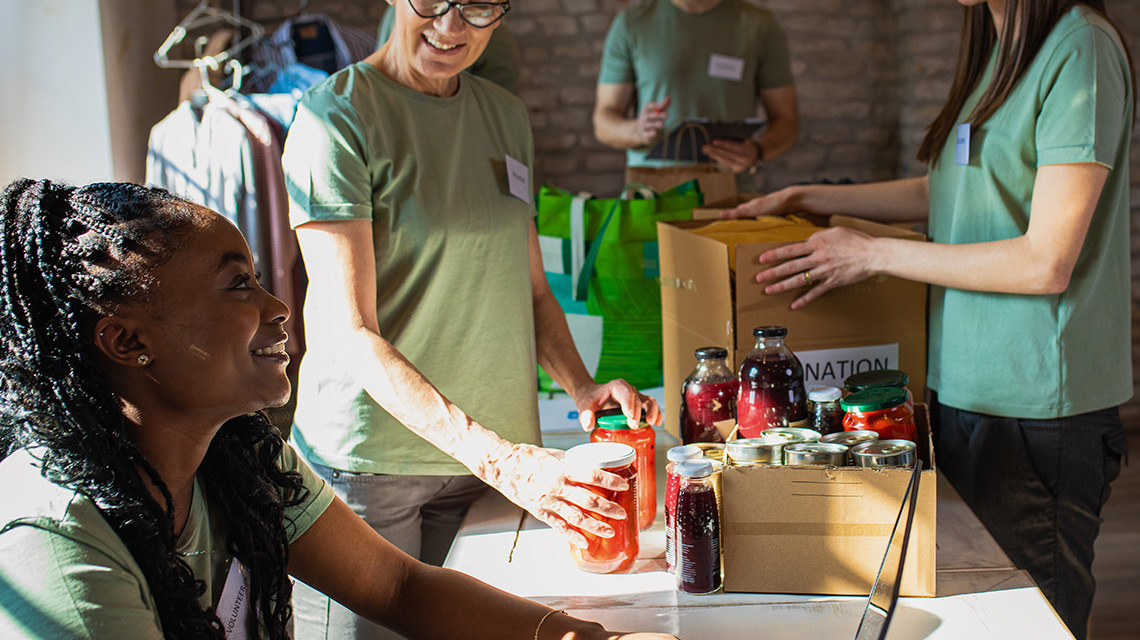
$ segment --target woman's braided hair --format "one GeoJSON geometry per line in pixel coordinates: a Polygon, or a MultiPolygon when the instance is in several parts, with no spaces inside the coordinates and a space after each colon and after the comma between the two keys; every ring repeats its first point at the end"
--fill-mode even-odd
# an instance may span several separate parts
{"type": "MultiPolygon", "coordinates": [[[[131,552],[146,577],[167,638],[225,638],[214,608],[203,609],[198,600],[207,590],[176,551],[171,495],[162,479],[127,435],[122,407],[98,361],[92,338],[95,322],[125,304],[146,303],[154,285],[153,270],[170,258],[201,213],[195,206],[159,188],[120,183],[104,183],[78,187],[20,179],[7,186],[0,197],[0,385],[0,458],[22,447],[39,457],[45,478],[90,497],[131,552]],[[165,505],[153,500],[145,482],[160,488],[165,505]]],[[[282,471],[277,462],[283,446],[280,434],[261,411],[228,420],[214,437],[198,473],[208,500],[226,522],[228,551],[246,566],[250,574],[251,637],[285,638],[292,587],[286,572],[288,550],[284,507],[300,504],[308,496],[299,473],[282,471]]]]}

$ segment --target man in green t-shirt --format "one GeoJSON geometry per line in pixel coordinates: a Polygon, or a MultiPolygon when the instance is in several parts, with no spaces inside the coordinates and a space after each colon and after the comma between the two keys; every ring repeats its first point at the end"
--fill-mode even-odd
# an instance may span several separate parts
{"type": "Polygon", "coordinates": [[[763,105],[768,125],[760,136],[744,140],[713,140],[700,151],[737,173],[757,167],[792,148],[798,138],[798,112],[785,35],[770,12],[740,0],[648,0],[622,11],[616,17],[607,36],[600,73],[594,117],[595,136],[606,145],[627,150],[627,166],[665,165],[669,162],[645,158],[652,142],[687,118],[698,117],[719,120],[741,120],[757,115],[757,101],[763,105]]]}

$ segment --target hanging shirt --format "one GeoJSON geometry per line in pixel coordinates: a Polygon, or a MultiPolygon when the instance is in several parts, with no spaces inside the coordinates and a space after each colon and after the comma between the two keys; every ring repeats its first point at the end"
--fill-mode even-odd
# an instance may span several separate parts
{"type": "Polygon", "coordinates": [[[146,181],[217,212],[235,223],[248,242],[257,268],[261,262],[261,245],[258,219],[253,139],[249,131],[239,118],[240,110],[231,99],[216,93],[203,107],[200,116],[193,108],[190,101],[185,101],[152,128],[148,144],[146,181]]]}
{"type": "MultiPolygon", "coordinates": [[[[307,14],[285,20],[271,36],[252,48],[252,62],[257,66],[284,69],[298,62],[330,74],[366,57],[376,49],[374,36],[366,31],[353,27],[339,25],[326,14],[307,14]]],[[[250,89],[254,92],[266,92],[274,82],[273,77],[256,82],[250,89]]]]}

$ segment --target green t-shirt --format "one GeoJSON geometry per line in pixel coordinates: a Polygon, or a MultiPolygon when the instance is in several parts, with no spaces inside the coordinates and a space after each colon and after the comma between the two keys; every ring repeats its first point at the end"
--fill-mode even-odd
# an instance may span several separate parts
{"type": "MultiPolygon", "coordinates": [[[[514,95],[482,78],[461,74],[458,94],[445,98],[429,96],[400,85],[363,61],[338,73],[306,92],[289,133],[283,158],[293,226],[316,220],[371,220],[375,253],[379,332],[448,397],[473,418],[512,442],[539,443],[535,335],[528,249],[534,206],[510,195],[505,167],[506,156],[533,167],[533,145],[526,108],[514,95]]],[[[306,334],[308,349],[300,367],[294,437],[303,455],[313,462],[348,471],[408,475],[450,475],[470,473],[467,468],[412,432],[381,408],[334,357],[325,337],[313,334],[311,323],[306,334]]],[[[306,322],[322,310],[305,307],[306,322]]]]}
{"type": "MultiPolygon", "coordinates": [[[[760,90],[789,86],[793,83],[785,34],[770,12],[741,0],[725,0],[709,11],[696,15],[683,12],[669,0],[647,0],[641,4],[624,9],[615,17],[606,39],[599,79],[600,84],[633,84],[635,89],[637,114],[645,103],[672,97],[664,130],[669,131],[686,118],[697,117],[724,120],[737,120],[756,116],[760,90]],[[710,65],[716,62],[716,70],[710,76],[710,65]]],[[[628,166],[663,165],[662,161],[645,159],[648,148],[627,150],[628,166]]]]}
{"type": "MultiPolygon", "coordinates": [[[[130,552],[89,497],[50,482],[41,475],[38,462],[26,451],[17,451],[0,463],[0,486],[8,488],[0,510],[0,585],[0,639],[13,640],[25,638],[149,640],[162,638],[161,625],[149,585],[130,552]]],[[[176,548],[197,578],[208,587],[200,602],[203,608],[218,604],[232,558],[226,548],[226,527],[219,514],[212,510],[197,479],[189,516],[176,548]]],[[[303,504],[286,510],[288,542],[296,541],[317,519],[334,499],[333,490],[301,462],[291,447],[284,447],[280,460],[281,468],[299,471],[310,494],[303,504]]]]}
{"type": "MultiPolygon", "coordinates": [[[[508,28],[504,17],[499,25],[495,27],[484,51],[472,65],[465,72],[487,79],[517,95],[520,89],[521,57],[517,40],[508,28]]],[[[389,7],[384,13],[377,32],[377,47],[386,43],[394,28],[395,11],[389,7]]]]}
{"type": "MultiPolygon", "coordinates": [[[[1077,7],[1064,14],[1017,85],[996,114],[970,137],[968,166],[955,165],[956,142],[953,131],[930,175],[930,236],[936,243],[965,244],[1019,237],[1028,230],[1033,189],[1038,166],[1065,163],[1098,163],[1111,169],[1066,292],[1055,295],[1017,295],[931,287],[928,386],[938,391],[940,401],[956,408],[994,415],[1038,419],[1063,417],[1119,405],[1131,397],[1129,205],[1129,153],[1133,100],[1130,74],[1118,35],[1104,19],[1086,8],[1077,7]]],[[[985,75],[957,120],[963,124],[989,82],[996,63],[996,52],[985,75]]]]}

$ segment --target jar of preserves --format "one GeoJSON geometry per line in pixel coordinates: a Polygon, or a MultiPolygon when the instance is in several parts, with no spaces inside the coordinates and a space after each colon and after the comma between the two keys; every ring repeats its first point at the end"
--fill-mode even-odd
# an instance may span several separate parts
{"type": "Polygon", "coordinates": [[[676,527],[676,583],[680,591],[692,594],[705,594],[717,591],[721,585],[720,533],[720,519],[712,480],[713,468],[711,461],[703,460],[682,461],[677,468],[680,479],[677,502],[676,527]]]}
{"type": "Polygon", "coordinates": [[[701,458],[703,454],[700,448],[690,445],[673,447],[667,451],[666,483],[664,505],[666,564],[667,571],[673,573],[675,566],[675,553],[674,544],[676,499],[679,485],[679,477],[676,472],[676,467],[678,463],[688,460],[701,458]]]}
{"type": "Polygon", "coordinates": [[[860,372],[849,377],[844,380],[844,387],[848,393],[854,393],[866,389],[878,387],[892,387],[905,389],[907,393],[907,402],[913,410],[913,396],[907,386],[909,382],[909,376],[904,371],[889,369],[860,372]]]}
{"type": "Polygon", "coordinates": [[[614,537],[604,538],[579,530],[587,538],[588,545],[585,549],[570,545],[571,554],[580,570],[598,573],[612,573],[624,571],[632,565],[639,553],[639,545],[637,519],[637,500],[638,478],[635,466],[636,452],[631,446],[619,443],[589,443],[573,447],[566,452],[564,462],[571,468],[598,468],[615,474],[626,480],[629,486],[626,490],[618,491],[603,489],[593,486],[579,485],[606,500],[616,503],[625,510],[627,517],[623,519],[614,519],[596,515],[590,516],[610,526],[614,532],[614,537]]]}
{"type": "Polygon", "coordinates": [[[808,391],[807,402],[809,417],[809,428],[823,435],[844,431],[842,422],[844,412],[840,405],[842,394],[841,390],[835,387],[826,386],[822,387],[813,387],[808,391]]]}
{"type": "Polygon", "coordinates": [[[916,441],[916,425],[912,407],[906,403],[907,394],[905,390],[897,387],[873,387],[852,394],[840,401],[845,413],[843,424],[846,431],[868,430],[878,432],[880,440],[901,439],[916,441]]]}
{"type": "Polygon", "coordinates": [[[716,422],[735,419],[736,415],[735,409],[738,386],[736,375],[726,364],[727,350],[720,347],[705,347],[694,351],[699,364],[682,385],[682,399],[680,421],[680,434],[683,443],[688,444],[696,442],[724,442],[715,426],[716,422]]]}
{"type": "Polygon", "coordinates": [[[807,414],[803,367],[792,351],[784,343],[788,329],[777,326],[762,326],[752,330],[756,340],[756,346],[740,366],[739,373],[739,389],[737,403],[737,416],[741,437],[747,438],[756,437],[765,429],[776,427],[806,426],[807,414]]]}
{"type": "Polygon", "coordinates": [[[637,521],[640,529],[645,529],[651,526],[656,516],[657,509],[655,458],[656,433],[653,428],[642,420],[636,428],[630,428],[628,420],[620,409],[599,411],[596,421],[596,427],[591,433],[590,442],[614,442],[626,444],[633,447],[637,453],[636,468],[639,480],[637,521]]]}

